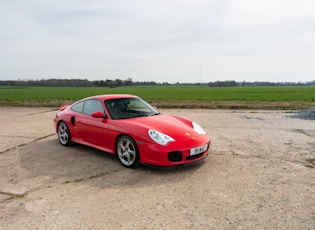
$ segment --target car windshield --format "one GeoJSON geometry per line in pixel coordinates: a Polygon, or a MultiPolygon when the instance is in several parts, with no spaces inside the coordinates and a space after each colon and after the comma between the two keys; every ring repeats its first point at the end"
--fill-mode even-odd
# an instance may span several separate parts
{"type": "Polygon", "coordinates": [[[120,98],[118,99],[113,99],[107,100],[105,101],[105,105],[108,111],[113,119],[124,119],[148,116],[158,115],[160,113],[159,112],[146,102],[143,100],[139,98],[120,98]]]}

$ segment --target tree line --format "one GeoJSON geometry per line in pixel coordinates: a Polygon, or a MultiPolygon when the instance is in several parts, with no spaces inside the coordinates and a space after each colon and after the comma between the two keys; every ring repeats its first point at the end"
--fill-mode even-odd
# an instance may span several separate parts
{"type": "Polygon", "coordinates": [[[0,86],[34,86],[67,87],[110,87],[114,88],[115,87],[129,86],[136,85],[134,86],[149,85],[194,85],[214,87],[229,87],[252,86],[315,86],[315,81],[303,82],[268,82],[264,81],[246,82],[245,81],[239,82],[231,80],[232,81],[219,81],[204,83],[181,83],[177,82],[173,84],[167,83],[169,82],[158,83],[154,81],[133,81],[130,77],[125,80],[117,79],[113,80],[109,79],[103,80],[95,80],[91,81],[87,79],[43,79],[11,80],[0,80],[0,86]]]}
{"type": "Polygon", "coordinates": [[[221,81],[209,82],[208,85],[210,87],[229,87],[248,86],[315,86],[315,79],[314,81],[304,82],[305,83],[299,82],[272,82],[262,81],[248,82],[242,81],[244,82],[228,81],[221,81]]]}

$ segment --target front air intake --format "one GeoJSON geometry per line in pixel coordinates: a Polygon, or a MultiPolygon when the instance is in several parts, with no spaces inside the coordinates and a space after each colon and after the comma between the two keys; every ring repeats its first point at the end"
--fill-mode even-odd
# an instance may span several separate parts
{"type": "Polygon", "coordinates": [[[182,152],[178,151],[172,151],[174,152],[170,152],[168,155],[168,160],[172,162],[177,162],[182,161],[182,152]]]}

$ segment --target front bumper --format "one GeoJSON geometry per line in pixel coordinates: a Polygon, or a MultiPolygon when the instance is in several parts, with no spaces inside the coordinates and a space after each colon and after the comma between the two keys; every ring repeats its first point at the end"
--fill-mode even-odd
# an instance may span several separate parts
{"type": "Polygon", "coordinates": [[[200,135],[198,137],[186,140],[173,142],[169,143],[167,146],[163,146],[153,143],[148,143],[138,144],[140,155],[140,163],[142,164],[159,166],[160,167],[179,166],[186,165],[201,161],[205,159],[208,155],[209,150],[211,141],[209,137],[205,135],[200,135]],[[190,150],[196,148],[204,146],[205,145],[207,146],[205,150],[195,155],[191,155],[190,150]]]}
{"type": "Polygon", "coordinates": [[[208,151],[207,153],[203,155],[203,157],[196,159],[198,160],[187,162],[184,164],[177,164],[169,166],[162,166],[150,164],[145,163],[141,163],[141,164],[152,168],[163,169],[169,169],[185,167],[189,167],[194,166],[200,164],[202,164],[203,163],[205,159],[207,159],[209,155],[208,151]]]}

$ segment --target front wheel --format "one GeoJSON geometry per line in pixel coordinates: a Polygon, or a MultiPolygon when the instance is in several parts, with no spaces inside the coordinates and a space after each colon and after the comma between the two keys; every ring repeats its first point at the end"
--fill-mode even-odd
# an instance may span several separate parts
{"type": "Polygon", "coordinates": [[[68,146],[71,142],[71,138],[69,129],[66,123],[62,121],[58,124],[58,138],[60,143],[64,146],[68,146]]]}
{"type": "Polygon", "coordinates": [[[133,168],[139,165],[140,156],[139,153],[137,146],[134,140],[128,136],[123,136],[119,138],[117,142],[116,149],[118,157],[122,165],[129,168],[133,168]]]}

